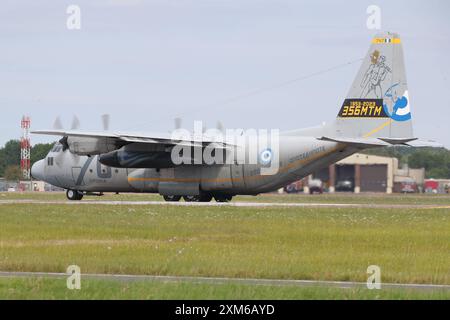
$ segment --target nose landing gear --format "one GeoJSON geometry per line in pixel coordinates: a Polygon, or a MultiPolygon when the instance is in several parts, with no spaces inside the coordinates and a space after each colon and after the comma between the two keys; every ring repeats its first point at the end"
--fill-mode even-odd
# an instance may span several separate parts
{"type": "Polygon", "coordinates": [[[74,201],[78,201],[82,199],[84,195],[83,194],[83,193],[77,190],[73,190],[69,189],[66,192],[66,196],[68,200],[74,201]]]}

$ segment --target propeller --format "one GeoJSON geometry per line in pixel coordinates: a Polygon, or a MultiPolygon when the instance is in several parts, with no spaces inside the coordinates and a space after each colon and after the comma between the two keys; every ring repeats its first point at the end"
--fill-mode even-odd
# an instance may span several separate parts
{"type": "Polygon", "coordinates": [[[178,117],[174,118],[174,123],[175,129],[180,129],[182,125],[182,119],[178,117]]]}
{"type": "MultiPolygon", "coordinates": [[[[64,128],[60,116],[58,116],[55,120],[53,124],[53,129],[58,130],[63,130],[64,128]]],[[[71,127],[71,130],[75,130],[79,129],[80,125],[80,122],[77,116],[75,114],[72,119],[71,127]]]]}
{"type": "Polygon", "coordinates": [[[110,130],[109,129],[110,123],[110,115],[108,114],[104,114],[101,116],[102,120],[103,130],[106,131],[110,130]]]}
{"type": "MultiPolygon", "coordinates": [[[[108,114],[104,114],[101,116],[102,122],[103,130],[107,131],[109,130],[110,122],[110,115],[108,114]]],[[[53,124],[53,129],[56,130],[63,130],[64,128],[60,116],[58,116],[55,120],[53,124]]],[[[79,119],[75,114],[72,119],[71,127],[71,130],[78,130],[80,127],[80,121],[79,119]]],[[[69,148],[68,143],[68,138],[69,137],[65,136],[63,138],[58,141],[63,145],[63,149],[64,151],[68,149],[69,148]]]]}
{"type": "Polygon", "coordinates": [[[53,129],[58,130],[62,130],[63,128],[63,127],[60,117],[58,116],[55,120],[53,124],[53,129]]]}
{"type": "MultiPolygon", "coordinates": [[[[55,120],[54,119],[53,128],[55,130],[63,130],[63,127],[60,116],[57,116],[55,120]]],[[[67,142],[68,138],[66,135],[59,140],[59,142],[63,147],[63,151],[66,151],[68,148],[68,144],[67,142]]],[[[74,119],[72,123],[72,127],[76,124],[74,119]]]]}
{"type": "Polygon", "coordinates": [[[216,129],[223,133],[225,132],[225,129],[221,121],[219,121],[221,120],[217,121],[216,125],[216,129]]]}
{"type": "Polygon", "coordinates": [[[68,136],[65,136],[59,140],[59,142],[63,147],[63,151],[67,151],[65,150],[69,149],[68,140],[68,136]]]}
{"type": "MultiPolygon", "coordinates": [[[[180,129],[182,126],[182,120],[180,117],[176,117],[175,119],[174,117],[174,128],[176,129],[180,129]]],[[[221,121],[217,121],[216,125],[216,129],[221,132],[224,133],[225,133],[225,128],[221,121]]],[[[205,126],[203,129],[203,133],[205,133],[207,129],[205,126]]]]}
{"type": "Polygon", "coordinates": [[[80,122],[77,116],[75,115],[74,115],[72,120],[71,129],[71,130],[75,130],[79,129],[80,125],[80,122]]]}
{"type": "MultiPolygon", "coordinates": [[[[108,114],[104,114],[101,116],[102,122],[102,126],[104,131],[108,131],[110,126],[110,115],[108,114]]],[[[80,121],[79,119],[75,114],[72,119],[70,130],[78,130],[80,127],[80,121]]],[[[56,130],[63,130],[64,128],[60,116],[58,116],[55,120],[53,124],[53,129],[56,130]]]]}

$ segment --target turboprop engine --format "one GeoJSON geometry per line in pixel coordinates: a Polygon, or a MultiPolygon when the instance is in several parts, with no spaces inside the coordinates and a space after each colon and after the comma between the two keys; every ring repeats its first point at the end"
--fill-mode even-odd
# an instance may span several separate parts
{"type": "Polygon", "coordinates": [[[132,145],[127,145],[120,149],[100,155],[99,158],[100,163],[107,166],[119,168],[169,168],[175,166],[171,160],[171,151],[160,147],[149,147],[143,148],[132,145]]]}
{"type": "Polygon", "coordinates": [[[107,153],[117,149],[116,143],[113,139],[105,137],[98,137],[93,138],[87,137],[63,137],[60,141],[64,148],[77,155],[84,156],[97,155],[107,153]]]}

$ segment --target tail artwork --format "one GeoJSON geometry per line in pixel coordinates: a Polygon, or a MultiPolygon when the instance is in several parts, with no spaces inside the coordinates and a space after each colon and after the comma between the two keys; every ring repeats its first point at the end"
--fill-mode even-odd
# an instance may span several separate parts
{"type": "Polygon", "coordinates": [[[370,48],[354,81],[338,115],[338,123],[345,128],[345,134],[350,134],[354,137],[365,137],[413,138],[410,107],[401,40],[397,34],[383,33],[374,37],[370,48]],[[360,122],[364,120],[364,125],[352,125],[360,122]]]}
{"type": "MultiPolygon", "coordinates": [[[[413,145],[409,143],[417,140],[413,135],[411,110],[405,70],[402,43],[398,34],[386,32],[375,36],[346,98],[343,103],[335,121],[332,125],[332,130],[327,131],[327,135],[320,139],[325,140],[355,144],[363,146],[379,146],[396,144],[413,145]]],[[[422,145],[432,145],[430,141],[422,145]]]]}

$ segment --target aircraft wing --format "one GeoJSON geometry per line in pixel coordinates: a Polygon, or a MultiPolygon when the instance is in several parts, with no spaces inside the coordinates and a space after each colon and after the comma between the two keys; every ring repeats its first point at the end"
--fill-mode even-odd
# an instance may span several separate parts
{"type": "Polygon", "coordinates": [[[73,131],[51,130],[35,130],[31,131],[32,134],[47,135],[58,136],[89,137],[112,137],[110,138],[119,137],[115,134],[103,132],[85,132],[73,131]]]}
{"type": "Polygon", "coordinates": [[[54,130],[39,130],[30,132],[36,134],[58,136],[63,137],[59,142],[73,153],[79,155],[95,155],[110,152],[119,149],[123,146],[131,143],[142,144],[160,145],[166,147],[178,145],[196,147],[201,147],[212,144],[217,148],[227,149],[234,145],[225,142],[222,137],[200,136],[202,137],[192,136],[178,139],[174,139],[170,134],[158,134],[124,133],[72,131],[54,130]]]}

